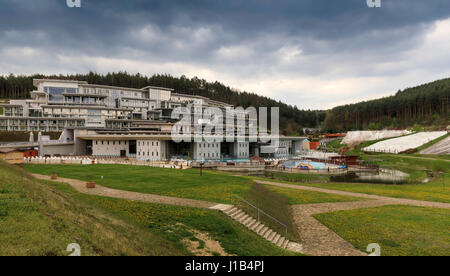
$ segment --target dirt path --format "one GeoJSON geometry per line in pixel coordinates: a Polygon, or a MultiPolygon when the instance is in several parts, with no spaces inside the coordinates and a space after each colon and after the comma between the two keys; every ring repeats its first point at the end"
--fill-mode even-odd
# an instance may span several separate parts
{"type": "MultiPolygon", "coordinates": [[[[209,202],[205,201],[189,199],[180,198],[141,193],[128,191],[118,190],[113,189],[97,185],[95,189],[86,189],[86,182],[78,180],[72,179],[62,178],[58,177],[57,179],[53,181],[66,183],[70,185],[78,191],[82,193],[93,195],[132,200],[140,201],[144,202],[166,204],[172,205],[192,207],[201,208],[210,208],[219,205],[218,203],[209,202]]],[[[36,174],[31,174],[35,177],[42,180],[51,180],[49,176],[36,174]]]]}
{"type": "Polygon", "coordinates": [[[297,185],[266,181],[254,180],[257,183],[276,186],[288,188],[304,190],[313,191],[332,194],[348,196],[379,200],[386,201],[393,205],[407,205],[424,207],[428,207],[450,209],[450,203],[446,203],[426,201],[409,199],[401,198],[397,198],[382,196],[359,193],[328,189],[313,187],[297,185]]]}
{"type": "Polygon", "coordinates": [[[312,191],[371,199],[366,201],[345,202],[333,203],[305,204],[292,206],[295,223],[297,227],[303,247],[303,253],[316,256],[365,256],[367,254],[359,250],[314,218],[313,215],[323,213],[328,213],[337,211],[369,208],[388,205],[407,205],[425,207],[450,208],[450,204],[397,198],[393,198],[359,193],[331,190],[312,187],[295,185],[273,182],[255,180],[257,183],[282,187],[312,191]]]}

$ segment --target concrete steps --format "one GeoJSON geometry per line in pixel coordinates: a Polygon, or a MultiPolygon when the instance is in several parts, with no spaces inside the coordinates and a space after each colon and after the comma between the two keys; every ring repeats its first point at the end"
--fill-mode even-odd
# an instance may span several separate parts
{"type": "Polygon", "coordinates": [[[216,207],[212,208],[221,211],[236,221],[242,224],[250,230],[256,233],[260,236],[281,248],[301,253],[303,249],[301,245],[290,241],[285,237],[273,230],[263,224],[247,214],[242,210],[234,206],[228,205],[223,205],[216,207]]]}

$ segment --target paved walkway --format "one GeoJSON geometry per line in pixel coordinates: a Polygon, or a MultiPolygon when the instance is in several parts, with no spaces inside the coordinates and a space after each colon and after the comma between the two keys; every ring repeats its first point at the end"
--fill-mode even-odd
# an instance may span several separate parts
{"type": "Polygon", "coordinates": [[[292,206],[295,223],[299,233],[304,254],[316,256],[365,256],[367,254],[359,250],[314,218],[313,215],[323,213],[327,213],[344,210],[349,210],[367,208],[389,205],[406,205],[426,207],[446,208],[450,208],[450,204],[446,203],[433,202],[395,198],[357,193],[325,189],[313,187],[295,185],[273,182],[255,180],[257,183],[282,187],[319,192],[371,199],[366,201],[345,202],[333,203],[305,204],[292,206]]]}
{"type": "MultiPolygon", "coordinates": [[[[82,193],[93,195],[132,200],[140,201],[144,202],[183,206],[199,208],[210,208],[219,205],[218,203],[209,202],[205,201],[189,199],[180,198],[164,196],[127,191],[113,189],[97,185],[95,189],[86,189],[86,182],[78,180],[72,179],[62,178],[58,177],[57,179],[53,181],[66,183],[70,185],[78,191],[82,193]]],[[[31,174],[35,177],[42,180],[51,180],[49,176],[36,174],[31,174]]]]}
{"type": "Polygon", "coordinates": [[[297,185],[266,181],[254,180],[256,182],[261,184],[270,185],[288,188],[304,190],[313,191],[332,194],[348,196],[379,200],[388,201],[392,205],[407,205],[425,207],[443,208],[446,209],[450,208],[450,203],[433,202],[427,201],[407,199],[401,198],[397,198],[382,196],[359,193],[328,189],[313,187],[297,185]]]}

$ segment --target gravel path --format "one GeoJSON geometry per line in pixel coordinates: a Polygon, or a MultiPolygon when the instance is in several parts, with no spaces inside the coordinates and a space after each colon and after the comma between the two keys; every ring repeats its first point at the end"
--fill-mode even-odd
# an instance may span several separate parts
{"type": "Polygon", "coordinates": [[[267,181],[253,180],[257,183],[276,186],[304,190],[313,191],[340,195],[372,199],[386,201],[393,205],[407,205],[425,207],[443,208],[446,209],[450,208],[450,203],[446,203],[425,201],[408,199],[401,198],[397,198],[366,194],[328,189],[313,187],[297,185],[274,182],[267,181]]]}
{"type": "MultiPolygon", "coordinates": [[[[78,191],[85,194],[109,197],[153,203],[165,204],[172,205],[192,207],[199,208],[211,208],[220,204],[216,203],[198,200],[188,199],[172,197],[149,194],[134,192],[129,191],[117,190],[105,187],[98,185],[93,189],[86,189],[86,182],[78,180],[72,179],[62,178],[58,177],[57,179],[53,181],[66,183],[70,185],[78,191]]],[[[49,176],[41,175],[37,174],[33,174],[33,176],[39,179],[44,180],[51,180],[49,176]]]]}
{"type": "Polygon", "coordinates": [[[292,206],[294,218],[300,237],[303,248],[303,253],[315,256],[365,256],[367,254],[359,250],[314,218],[313,215],[323,213],[328,213],[338,211],[377,207],[388,205],[407,205],[425,207],[450,208],[450,204],[446,203],[433,202],[405,199],[387,197],[357,193],[325,189],[312,187],[295,185],[273,182],[255,180],[257,183],[282,187],[312,191],[363,198],[367,198],[367,201],[344,202],[334,203],[305,204],[292,206]]]}

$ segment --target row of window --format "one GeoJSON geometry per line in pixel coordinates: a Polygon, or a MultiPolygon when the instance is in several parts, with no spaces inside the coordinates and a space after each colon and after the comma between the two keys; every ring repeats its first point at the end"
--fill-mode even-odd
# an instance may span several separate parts
{"type": "Polygon", "coordinates": [[[95,94],[108,95],[110,94],[127,96],[132,97],[142,97],[142,93],[141,92],[137,92],[118,90],[109,89],[91,88],[84,88],[84,92],[87,94],[95,94]]]}
{"type": "MultiPolygon", "coordinates": [[[[101,145],[110,145],[110,142],[113,144],[111,145],[116,145],[116,141],[104,141],[103,140],[99,141],[96,140],[95,143],[95,145],[98,145],[100,141],[101,145]]],[[[127,141],[117,141],[118,143],[118,145],[122,145],[123,142],[123,145],[127,145],[127,141]]]]}
{"type": "Polygon", "coordinates": [[[210,144],[208,143],[200,143],[198,144],[199,148],[218,148],[219,146],[219,144],[217,143],[210,144]]]}
{"type": "Polygon", "coordinates": [[[218,153],[213,153],[207,152],[209,153],[200,153],[198,154],[200,158],[201,157],[206,158],[210,158],[219,157],[219,153],[217,152],[218,153]]]}
{"type": "MultiPolygon", "coordinates": [[[[150,142],[148,141],[146,142],[142,142],[138,141],[138,146],[146,146],[144,145],[150,146],[150,142]]],[[[159,142],[158,141],[156,142],[152,141],[151,144],[151,146],[159,146],[159,142]]]]}
{"type": "MultiPolygon", "coordinates": [[[[142,152],[140,150],[138,153],[138,156],[146,156],[150,156],[150,152],[149,151],[145,152],[140,153],[142,152]],[[147,155],[146,154],[147,152],[147,155]]],[[[156,156],[157,157],[159,156],[159,152],[156,152],[156,155],[155,152],[151,152],[151,156],[154,157],[156,156]]]]}

